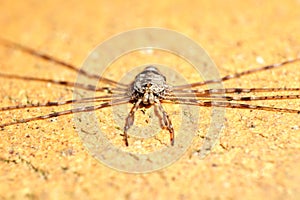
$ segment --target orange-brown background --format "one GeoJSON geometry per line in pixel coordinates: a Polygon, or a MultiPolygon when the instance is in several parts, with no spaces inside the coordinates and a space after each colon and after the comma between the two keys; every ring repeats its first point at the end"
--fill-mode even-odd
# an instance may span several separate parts
{"type": "MultiPolygon", "coordinates": [[[[178,199],[297,199],[300,194],[300,146],[299,115],[243,110],[228,109],[226,116],[227,120],[219,142],[208,157],[202,160],[194,156],[190,157],[191,150],[176,163],[160,171],[141,175],[121,173],[106,167],[99,163],[87,153],[74,129],[71,116],[50,120],[29,123],[24,125],[9,127],[1,131],[0,154],[0,199],[105,199],[140,199],[145,197],[163,199],[169,198],[178,199]]],[[[91,49],[101,42],[114,34],[135,28],[151,26],[169,28],[185,34],[203,46],[219,67],[220,73],[224,75],[260,66],[256,59],[261,56],[266,64],[275,63],[296,56],[300,51],[300,2],[296,0],[282,1],[154,1],[150,2],[142,1],[89,1],[85,4],[81,1],[0,1],[0,36],[45,52],[79,67],[91,49]]],[[[53,64],[0,45],[0,72],[65,80],[75,80],[76,74],[53,64]]],[[[72,97],[72,90],[61,87],[38,83],[10,80],[1,78],[1,106],[31,102],[67,98],[72,97]]],[[[226,87],[299,87],[299,63],[272,71],[227,82],[226,87]]],[[[53,108],[27,112],[27,110],[1,113],[2,122],[53,111],[53,108]]],[[[299,100],[265,104],[299,109],[299,100]]],[[[190,81],[197,81],[191,74],[190,81]]],[[[201,116],[205,121],[208,116],[201,116]]]]}

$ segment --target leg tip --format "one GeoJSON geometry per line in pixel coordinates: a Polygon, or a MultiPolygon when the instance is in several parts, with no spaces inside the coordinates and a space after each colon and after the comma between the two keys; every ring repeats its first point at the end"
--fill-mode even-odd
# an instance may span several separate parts
{"type": "Polygon", "coordinates": [[[129,145],[127,137],[123,137],[125,138],[123,139],[126,146],[130,146],[129,145]]]}
{"type": "Polygon", "coordinates": [[[173,147],[174,145],[174,139],[171,139],[170,142],[173,147]]]}

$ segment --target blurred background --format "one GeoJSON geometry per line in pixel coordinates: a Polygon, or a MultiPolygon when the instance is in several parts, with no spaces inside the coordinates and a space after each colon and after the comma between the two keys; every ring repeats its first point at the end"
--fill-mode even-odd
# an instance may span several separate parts
{"type": "MultiPolygon", "coordinates": [[[[42,121],[7,128],[1,131],[0,154],[0,199],[136,199],[147,198],[168,199],[298,199],[300,194],[300,159],[299,155],[300,145],[299,119],[299,115],[256,111],[227,109],[226,123],[219,141],[211,153],[204,159],[200,159],[192,154],[195,149],[199,148],[205,134],[206,125],[200,126],[193,146],[182,158],[172,165],[160,171],[144,174],[130,174],[118,172],[103,165],[97,161],[87,152],[74,129],[71,116],[63,117],[59,119],[42,121]]],[[[92,49],[100,43],[115,34],[136,28],[151,27],[159,27],[171,29],[186,35],[196,41],[207,51],[218,67],[221,75],[226,75],[260,66],[279,62],[300,55],[300,0],[278,1],[260,1],[256,0],[238,1],[231,0],[227,1],[132,1],[43,1],[1,1],[0,3],[0,37],[41,51],[79,67],[92,49]]],[[[0,44],[0,71],[6,73],[64,80],[75,80],[77,74],[68,70],[0,44]]],[[[45,84],[6,79],[1,79],[1,106],[30,102],[72,98],[72,90],[45,84]]],[[[299,87],[299,62],[284,68],[251,76],[226,83],[225,87],[299,87]]],[[[23,118],[46,112],[53,112],[53,109],[31,111],[16,111],[5,115],[1,113],[1,120],[23,118]]],[[[184,71],[189,81],[194,82],[200,77],[193,75],[189,68],[182,68],[186,64],[181,60],[171,57],[167,61],[180,71],[184,71]]],[[[136,62],[138,55],[134,55],[119,65],[124,68],[113,68],[108,75],[112,78],[117,78],[118,69],[125,73],[136,62]]],[[[299,100],[274,102],[271,106],[299,108],[299,100]]],[[[209,123],[209,117],[204,114],[200,116],[203,123],[209,123]]],[[[157,58],[157,62],[164,59],[164,54],[157,58]]]]}

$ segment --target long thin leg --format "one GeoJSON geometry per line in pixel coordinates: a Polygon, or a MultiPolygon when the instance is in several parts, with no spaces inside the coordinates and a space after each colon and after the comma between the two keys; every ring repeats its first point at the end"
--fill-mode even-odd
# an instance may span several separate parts
{"type": "Polygon", "coordinates": [[[2,128],[13,125],[30,122],[33,121],[42,120],[56,117],[65,115],[69,115],[75,113],[86,112],[98,110],[106,107],[110,107],[111,106],[124,104],[129,102],[130,98],[121,98],[123,99],[118,99],[113,101],[107,102],[102,103],[102,104],[94,106],[87,106],[79,108],[71,109],[63,111],[51,113],[52,114],[43,115],[35,117],[17,120],[16,121],[2,124],[0,124],[0,128],[2,128]]]}
{"type": "Polygon", "coordinates": [[[63,86],[79,88],[90,91],[99,91],[97,92],[104,91],[110,92],[117,91],[126,91],[126,89],[125,88],[121,88],[115,87],[117,88],[101,87],[97,87],[93,85],[88,85],[80,83],[69,82],[67,81],[63,81],[48,79],[33,77],[29,77],[21,76],[17,75],[7,74],[0,73],[0,77],[7,78],[11,78],[25,80],[43,82],[50,83],[63,86]]]}
{"type": "Polygon", "coordinates": [[[45,103],[27,104],[23,105],[19,105],[3,107],[0,107],[0,112],[3,111],[9,111],[19,109],[30,108],[47,107],[56,106],[60,106],[69,104],[74,103],[79,103],[98,102],[106,102],[111,101],[117,98],[117,97],[121,98],[122,96],[123,98],[128,97],[124,94],[119,94],[121,95],[109,95],[92,97],[79,99],[75,99],[62,101],[57,102],[51,101],[49,101],[45,103]]]}
{"type": "Polygon", "coordinates": [[[163,115],[163,119],[162,117],[163,124],[168,130],[170,134],[170,142],[173,147],[174,143],[174,129],[171,121],[168,114],[167,113],[164,109],[159,100],[157,100],[156,102],[155,100],[155,105],[157,105],[159,109],[159,110],[163,115]]]}
{"type": "Polygon", "coordinates": [[[13,47],[18,49],[24,52],[42,59],[45,60],[50,61],[54,63],[58,64],[67,68],[78,73],[90,78],[94,78],[100,81],[114,85],[117,85],[121,87],[127,86],[126,84],[122,84],[112,80],[93,74],[91,74],[86,71],[79,69],[78,69],[74,66],[70,64],[58,59],[46,54],[35,50],[29,47],[24,46],[2,38],[0,38],[0,43],[1,41],[4,45],[13,47]]]}
{"type": "Polygon", "coordinates": [[[279,63],[265,66],[249,70],[234,74],[225,76],[220,79],[216,80],[209,80],[202,82],[198,82],[190,84],[174,86],[173,89],[176,90],[180,90],[186,88],[196,87],[214,83],[219,83],[232,79],[238,78],[242,76],[252,74],[254,73],[263,71],[277,68],[288,64],[300,61],[300,57],[297,57],[299,58],[289,60],[279,63]]]}
{"type": "Polygon", "coordinates": [[[275,92],[300,91],[300,88],[226,88],[224,89],[205,89],[207,90],[201,89],[182,90],[178,90],[172,91],[171,95],[172,94],[189,94],[193,93],[195,97],[196,96],[204,96],[212,94],[223,94],[234,93],[238,94],[242,93],[261,92],[275,92]]]}
{"type": "MultiPolygon", "coordinates": [[[[245,96],[237,97],[227,96],[213,95],[209,95],[207,96],[203,96],[197,97],[197,100],[208,100],[212,99],[217,100],[236,101],[249,101],[266,100],[275,100],[294,99],[300,99],[300,95],[282,95],[264,96],[245,96]]],[[[176,100],[178,97],[184,99],[195,99],[195,95],[191,94],[180,94],[175,96],[164,98],[166,99],[171,100],[176,100]]]]}
{"type": "Polygon", "coordinates": [[[138,99],[138,101],[134,104],[129,113],[126,119],[124,128],[124,132],[123,136],[124,140],[126,146],[128,146],[128,137],[127,132],[132,125],[133,125],[134,121],[134,115],[137,110],[138,109],[140,104],[142,101],[142,99],[138,99]]]}
{"type": "Polygon", "coordinates": [[[212,106],[219,107],[233,108],[242,109],[261,110],[278,112],[295,113],[300,114],[300,110],[284,108],[280,108],[264,106],[255,105],[251,105],[239,103],[226,102],[220,101],[200,101],[194,100],[180,99],[169,101],[171,100],[165,99],[167,100],[162,100],[162,103],[168,103],[177,104],[190,105],[208,107],[214,107],[212,106]]]}

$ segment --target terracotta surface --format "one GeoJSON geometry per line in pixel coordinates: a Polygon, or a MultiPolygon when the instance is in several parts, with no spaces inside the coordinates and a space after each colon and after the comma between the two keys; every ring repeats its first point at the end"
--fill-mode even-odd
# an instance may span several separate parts
{"type": "MultiPolygon", "coordinates": [[[[121,173],[102,165],[87,152],[75,130],[71,116],[7,127],[1,131],[0,154],[0,199],[141,199],[147,197],[161,199],[286,199],[297,199],[300,195],[300,117],[296,114],[230,109],[226,109],[226,122],[219,141],[207,157],[200,159],[192,153],[201,146],[206,128],[210,121],[209,108],[202,108],[198,136],[192,146],[180,160],[166,168],[152,173],[140,174],[121,173]]],[[[144,1],[118,1],[106,2],[90,1],[86,3],[79,1],[0,1],[0,37],[40,50],[79,67],[89,53],[96,45],[115,34],[135,28],[153,26],[173,29],[188,36],[203,46],[218,66],[221,74],[225,75],[245,70],[295,57],[300,54],[300,1],[200,1],[188,3],[187,1],[160,1],[148,3],[144,1]]],[[[12,48],[6,47],[0,43],[0,70],[4,73],[72,81],[76,79],[76,74],[58,65],[38,59],[12,48]]],[[[1,91],[0,96],[1,106],[38,102],[66,100],[72,98],[72,89],[49,84],[0,78],[1,91]]],[[[300,87],[300,62],[271,71],[257,74],[226,82],[225,87],[300,87]]],[[[1,123],[69,108],[69,106],[60,108],[27,109],[1,113],[1,123]]],[[[193,75],[188,67],[184,68],[184,61],[162,53],[155,61],[174,65],[191,82],[197,81],[198,77],[193,75]]],[[[117,72],[124,73],[144,59],[133,54],[110,68],[111,79],[117,78],[117,72]]],[[[258,104],[299,109],[300,105],[299,100],[254,102],[258,104]]],[[[122,147],[121,130],[110,138],[122,147]]],[[[170,105],[167,109],[177,127],[176,113],[170,105]]],[[[112,119],[106,115],[101,115],[106,124],[112,123],[112,119]]],[[[162,139],[168,144],[168,133],[162,139]]],[[[114,127],[108,127],[108,131],[115,131],[114,127]]]]}

